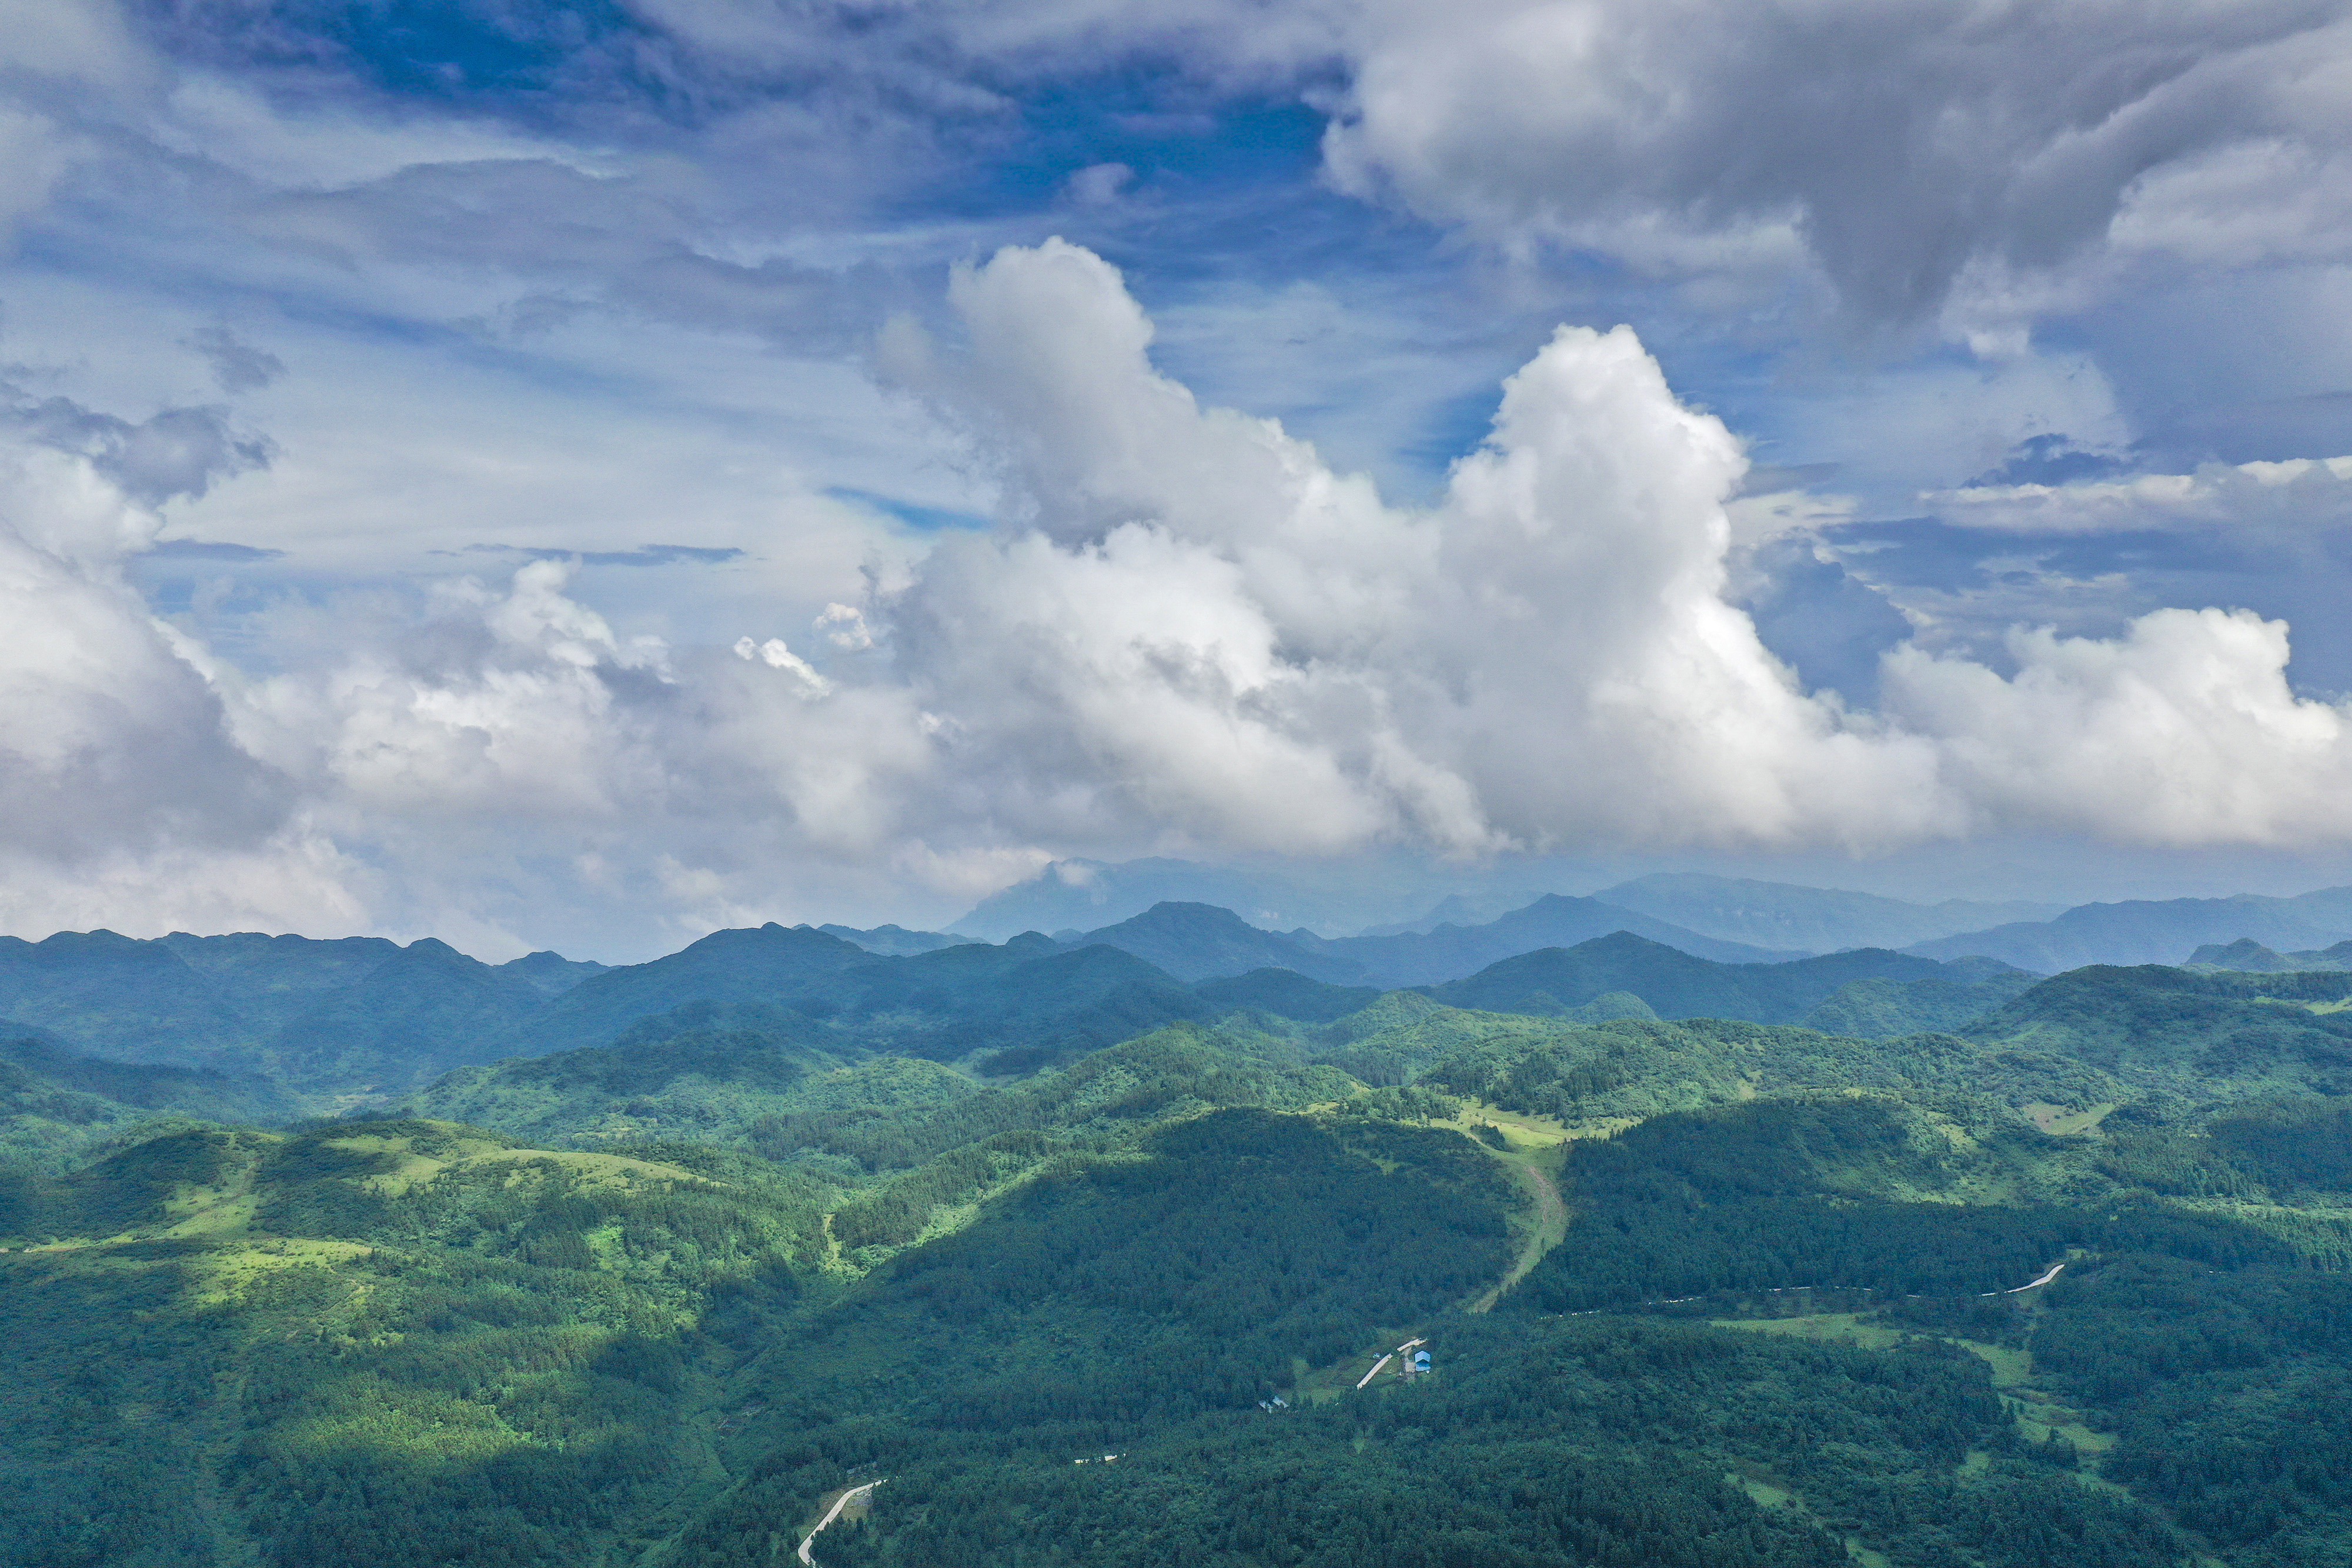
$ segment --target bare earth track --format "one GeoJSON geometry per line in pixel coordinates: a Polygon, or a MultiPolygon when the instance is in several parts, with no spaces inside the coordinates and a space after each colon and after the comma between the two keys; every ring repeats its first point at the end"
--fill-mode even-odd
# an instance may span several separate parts
{"type": "Polygon", "coordinates": [[[881,1481],[877,1480],[846,1490],[835,1496],[821,1520],[800,1542],[796,1553],[799,1562],[813,1568],[815,1561],[812,1553],[812,1546],[815,1539],[841,1515],[845,1508],[867,1499],[881,1481]]]}

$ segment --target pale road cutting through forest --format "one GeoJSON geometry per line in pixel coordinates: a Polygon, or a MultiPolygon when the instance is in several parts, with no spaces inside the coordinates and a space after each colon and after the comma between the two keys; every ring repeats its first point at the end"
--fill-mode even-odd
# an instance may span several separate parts
{"type": "Polygon", "coordinates": [[[2038,1288],[2054,1280],[2066,1265],[2062,1261],[2053,1265],[2042,1275],[2026,1284],[2002,1291],[1983,1292],[1983,1295],[2013,1294],[2038,1288]]]}
{"type": "Polygon", "coordinates": [[[812,1552],[812,1543],[840,1514],[844,1509],[855,1500],[867,1496],[882,1481],[877,1480],[845,1491],[837,1497],[822,1519],[800,1543],[796,1554],[800,1563],[813,1567],[814,1561],[812,1552]]]}
{"type": "Polygon", "coordinates": [[[1355,1387],[1360,1390],[1367,1385],[1391,1359],[1426,1343],[1423,1338],[1414,1338],[1401,1344],[1391,1352],[1384,1353],[1357,1384],[1355,1387]]]}
{"type": "Polygon", "coordinates": [[[1475,1314],[1489,1311],[1504,1293],[1518,1283],[1549,1249],[1566,1236],[1565,1205],[1556,1182],[1549,1174],[1532,1163],[1511,1161],[1512,1166],[1519,1179],[1531,1189],[1536,1202],[1536,1221],[1519,1255],[1507,1274],[1496,1285],[1467,1309],[1475,1314]]]}

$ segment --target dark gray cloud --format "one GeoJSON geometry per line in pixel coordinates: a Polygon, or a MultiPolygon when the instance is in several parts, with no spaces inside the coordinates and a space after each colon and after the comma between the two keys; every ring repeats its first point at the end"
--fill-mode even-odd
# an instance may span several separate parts
{"type": "Polygon", "coordinates": [[[1720,0],[1604,0],[1584,5],[1493,0],[1475,6],[1379,9],[1351,31],[1355,73],[1329,143],[1333,170],[1354,190],[1385,195],[1431,217],[1520,239],[1551,237],[1668,267],[1737,264],[1757,231],[1792,231],[1853,313],[1868,320],[1910,321],[1936,312],[1965,269],[1980,263],[2028,272],[2054,266],[2102,237],[2147,179],[2221,151],[2270,141],[2335,152],[2346,144],[2344,104],[2315,79],[2345,48],[2338,0],[2250,0],[2182,5],[2147,0],[1982,7],[1943,0],[1853,0],[1795,7],[1720,0]],[[1727,248],[1702,259],[1705,240],[1727,248]]]}
{"type": "Polygon", "coordinates": [[[277,356],[239,340],[226,326],[216,324],[199,329],[187,339],[185,343],[204,356],[209,363],[215,381],[223,392],[231,395],[264,389],[284,375],[286,367],[277,356]]]}
{"type": "Polygon", "coordinates": [[[39,444],[84,456],[131,497],[152,508],[175,498],[203,497],[218,479],[270,465],[276,448],[266,435],[234,430],[225,406],[170,407],[138,423],[89,408],[71,399],[58,395],[36,401],[16,388],[0,382],[0,420],[39,444]]]}

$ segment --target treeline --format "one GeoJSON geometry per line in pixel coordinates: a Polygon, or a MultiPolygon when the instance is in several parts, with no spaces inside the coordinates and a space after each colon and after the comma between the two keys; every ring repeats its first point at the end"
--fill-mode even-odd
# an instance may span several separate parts
{"type": "MultiPolygon", "coordinates": [[[[896,1455],[868,1521],[827,1531],[820,1550],[828,1568],[1257,1565],[1612,1564],[1628,1568],[1824,1568],[1849,1561],[1848,1534],[1906,1564],[2007,1568],[2062,1562],[2115,1568],[2183,1561],[2188,1544],[2147,1508],[2084,1490],[2018,1437],[1979,1362],[1930,1343],[1884,1354],[1699,1327],[1622,1320],[1535,1323],[1458,1319],[1433,1335],[1440,1373],[1412,1386],[1349,1396],[1331,1406],[1244,1416],[1205,1416],[1102,1462],[1099,1456],[1035,1454],[1010,1460],[975,1447],[896,1455]],[[1738,1482],[1746,1475],[1785,1501],[1761,1506],[1738,1482]]],[[[680,1558],[681,1568],[725,1561],[708,1550],[680,1558]]]]}
{"type": "Polygon", "coordinates": [[[791,1163],[812,1153],[850,1160],[856,1172],[884,1175],[884,1183],[846,1198],[835,1217],[833,1235],[844,1249],[903,1247],[919,1238],[941,1207],[964,1204],[1060,1155],[1101,1154],[1130,1141],[1138,1130],[1159,1119],[1215,1106],[1259,1106],[1292,1110],[1347,1096],[1354,1085],[1328,1067],[1282,1065],[1237,1052],[1195,1026],[1180,1024],[1092,1056],[1016,1086],[982,1091],[944,1103],[815,1110],[763,1118],[750,1128],[749,1145],[770,1158],[791,1163]]]}
{"type": "Polygon", "coordinates": [[[689,1416],[703,1362],[730,1363],[800,1307],[803,1287],[790,1260],[821,1249],[823,1209],[805,1178],[741,1155],[701,1155],[716,1180],[618,1161],[571,1163],[464,1129],[399,1122],[332,1125],[294,1136],[194,1131],[138,1145],[62,1183],[52,1211],[74,1228],[152,1226],[169,1221],[192,1187],[251,1205],[268,1230],[14,1253],[4,1261],[12,1375],[0,1387],[0,1416],[13,1437],[0,1456],[0,1563],[137,1568],[257,1560],[278,1568],[456,1562],[551,1568],[593,1557],[627,1524],[670,1506],[698,1458],[689,1416]]]}
{"type": "MultiPolygon", "coordinates": [[[[1578,1028],[1496,1030],[1459,1042],[1430,1064],[1419,1082],[1439,1090],[1570,1123],[1649,1117],[1744,1101],[1751,1096],[1856,1090],[1975,1098],[1989,1105],[2034,1102],[2083,1105],[2124,1100],[2130,1092],[2109,1072],[2063,1054],[2008,1042],[1985,1043],[1937,1033],[1879,1040],[1839,1038],[1805,1029],[1702,1019],[1666,1023],[1628,1019],[1578,1028]]],[[[1377,1036],[1357,1050],[1378,1046],[1377,1036]]]]}
{"type": "Polygon", "coordinates": [[[1230,1109],[1166,1126],[1131,1155],[1098,1157],[1037,1178],[963,1230],[902,1255],[883,1268],[853,1300],[812,1319],[773,1396],[803,1413],[884,1387],[921,1404],[927,1421],[959,1430],[1004,1433],[1074,1421],[1113,1434],[1213,1408],[1246,1408],[1290,1386],[1298,1365],[1322,1365],[1351,1353],[1373,1325],[1419,1322],[1492,1282],[1508,1260],[1505,1210],[1516,1200],[1496,1166],[1455,1134],[1402,1128],[1357,1129],[1350,1141],[1302,1118],[1230,1109]]]}
{"type": "Polygon", "coordinates": [[[2108,1474],[2166,1505],[2236,1561],[2313,1568],[2352,1560],[2352,1278],[2273,1265],[2219,1270],[2204,1260],[2142,1254],[2104,1258],[2053,1289],[2032,1341],[2036,1362],[2074,1395],[2110,1414],[2121,1439],[2105,1464],[2108,1474]]]}
{"type": "Polygon", "coordinates": [[[2021,1285],[2073,1249],[2159,1252],[2225,1268],[2297,1263],[2292,1246],[2242,1224],[2104,1190],[2091,1202],[1962,1203],[1971,1182],[2010,1176],[2052,1142],[2019,1124],[1985,1127],[1965,1150],[1916,1107],[1884,1098],[1842,1096],[1749,1104],[1655,1117],[1612,1140],[1580,1140],[1570,1146],[1560,1184],[1575,1217],[1565,1241],[1538,1263],[1505,1305],[1515,1312],[1574,1312],[1712,1293],[1811,1287],[1870,1291],[1882,1297],[1969,1295],[2021,1285]]]}

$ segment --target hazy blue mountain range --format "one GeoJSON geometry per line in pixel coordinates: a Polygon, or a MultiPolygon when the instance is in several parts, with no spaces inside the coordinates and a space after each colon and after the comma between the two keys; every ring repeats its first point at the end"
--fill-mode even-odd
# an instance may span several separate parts
{"type": "Polygon", "coordinates": [[[1000,937],[1030,928],[1070,940],[1104,935],[1163,902],[1223,906],[1262,931],[1285,930],[1300,946],[1361,964],[1367,981],[1391,985],[1443,983],[1511,954],[1625,929],[1707,957],[1757,961],[1863,946],[1888,947],[1937,959],[1982,955],[2043,974],[2092,964],[2181,963],[2199,946],[2249,938],[2281,952],[2315,950],[2352,937],[2352,889],[2326,889],[2285,898],[2261,895],[2062,905],[1952,900],[1927,905],[1854,892],[1693,873],[1658,873],[1615,884],[1572,903],[1597,915],[1593,924],[1517,940],[1489,928],[1559,896],[1481,890],[1444,894],[1415,919],[1380,916],[1350,937],[1334,925],[1346,911],[1404,896],[1404,886],[1367,887],[1342,898],[1300,890],[1261,873],[1162,859],[1113,865],[1067,862],[982,904],[954,928],[1000,937]],[[1401,938],[1439,936],[1447,925],[1495,937],[1454,937],[1462,956],[1431,957],[1446,945],[1374,946],[1401,938]],[[1605,925],[1597,905],[1621,912],[1605,925]]]}
{"type": "MultiPolygon", "coordinates": [[[[1167,902],[1206,904],[1229,909],[1260,929],[1306,928],[1328,937],[1356,934],[1375,922],[1392,921],[1431,905],[1452,891],[1423,866],[1384,864],[1375,860],[1314,865],[1218,866],[1158,857],[1115,863],[1075,860],[1054,862],[1028,880],[992,895],[948,927],[952,932],[995,942],[1031,929],[1049,934],[1085,932],[1117,924],[1167,902]]],[[[1503,907],[1524,904],[1541,889],[1510,898],[1503,907]]],[[[1475,917],[1502,912],[1497,906],[1475,917]]]]}
{"type": "Polygon", "coordinates": [[[500,967],[483,964],[431,937],[404,946],[377,937],[327,941],[250,934],[138,940],[100,931],[58,934],[37,943],[0,937],[0,1019],[51,1030],[75,1050],[110,1059],[212,1067],[233,1072],[265,1071],[289,1086],[393,1089],[430,1077],[464,1060],[489,1060],[481,1051],[598,967],[539,953],[500,967]]]}
{"type": "Polygon", "coordinates": [[[1164,903],[1118,925],[1060,938],[1068,946],[1108,945],[1134,954],[1186,980],[1243,974],[1260,967],[1286,967],[1330,983],[1375,985],[1384,988],[1440,983],[1466,976],[1499,959],[1545,947],[1569,946],[1622,929],[1705,958],[1727,963],[1778,962],[1801,955],[1718,940],[1593,900],[1549,894],[1479,926],[1438,925],[1431,931],[1327,939],[1303,929],[1276,934],[1254,927],[1229,910],[1196,904],[1164,903]]]}
{"type": "MultiPolygon", "coordinates": [[[[1548,890],[1484,886],[1446,891],[1408,918],[1365,913],[1383,904],[1410,903],[1416,883],[1402,878],[1335,889],[1304,886],[1294,873],[1213,867],[1165,858],[1118,863],[1063,862],[983,902],[951,928],[994,941],[1029,928],[1065,937],[1117,925],[1164,902],[1202,904],[1229,908],[1259,929],[1304,929],[1322,937],[1381,937],[1433,932],[1441,926],[1479,927],[1538,901],[1548,890]]],[[[1618,883],[1590,897],[1692,936],[1784,956],[1866,946],[1894,947],[2008,923],[2044,920],[2063,912],[2064,904],[1951,900],[1930,905],[1852,892],[1694,873],[1661,873],[1618,883]]],[[[1664,941],[1656,927],[1626,926],[1664,941]]]]}
{"type": "Polygon", "coordinates": [[[1450,894],[1416,918],[1370,925],[1355,935],[1369,937],[1430,932],[1442,925],[1473,926],[1486,925],[1543,896],[1538,891],[1513,889],[1450,894]]]}
{"type": "Polygon", "coordinates": [[[1066,946],[1108,946],[1140,957],[1177,978],[1187,981],[1242,975],[1259,968],[1280,967],[1333,984],[1364,984],[1370,979],[1364,964],[1303,931],[1283,934],[1258,929],[1228,909],[1202,904],[1166,902],[1119,923],[1092,931],[1056,937],[1066,946]]]}
{"type": "Polygon", "coordinates": [[[1570,946],[1622,930],[1702,958],[1728,964],[1773,963],[1805,955],[1807,950],[1775,949],[1720,939],[1597,899],[1549,894],[1480,926],[1441,925],[1428,932],[1337,939],[1318,944],[1318,951],[1358,963],[1370,979],[1388,987],[1434,984],[1465,976],[1504,958],[1546,947],[1570,946]]]}
{"type": "MultiPolygon", "coordinates": [[[[1431,995],[1450,1006],[1553,1017],[1616,993],[1638,997],[1662,1019],[1711,1017],[1775,1023],[1799,1023],[1848,987],[1866,982],[1899,988],[1925,985],[1958,988],[1975,1002],[1969,1017],[2017,994],[2038,977],[1980,959],[1947,964],[1880,949],[1863,949],[1774,964],[1717,964],[1623,931],[1568,948],[1550,948],[1520,955],[1432,990],[1431,995]]],[[[1921,1027],[1905,1015],[1899,1033],[1921,1027]]]]}
{"type": "Polygon", "coordinates": [[[2178,964],[2200,946],[2251,939],[2279,951],[2323,948],[2352,936],[2352,887],[2338,887],[2285,898],[2244,894],[2228,898],[2124,902],[2079,905],[2046,921],[2016,923],[1910,945],[1906,951],[1937,959],[1982,955],[2049,975],[2089,965],[2178,964]]]}
{"type": "Polygon", "coordinates": [[[814,929],[860,946],[867,951],[887,956],[909,956],[970,942],[976,938],[924,931],[911,931],[892,924],[864,930],[828,923],[814,929]]]}
{"type": "Polygon", "coordinates": [[[1720,939],[1801,953],[1821,953],[1862,946],[1895,948],[2006,924],[2047,920],[2062,913],[2064,905],[1950,900],[1927,905],[1861,893],[1692,873],[1655,873],[1604,888],[1592,895],[1597,900],[1720,939]]]}
{"type": "Polygon", "coordinates": [[[2352,940],[2337,943],[2333,947],[2282,954],[2248,937],[2226,944],[2207,944],[2197,948],[2185,967],[2205,967],[2254,972],[2279,972],[2312,969],[2352,969],[2352,940]]]}

